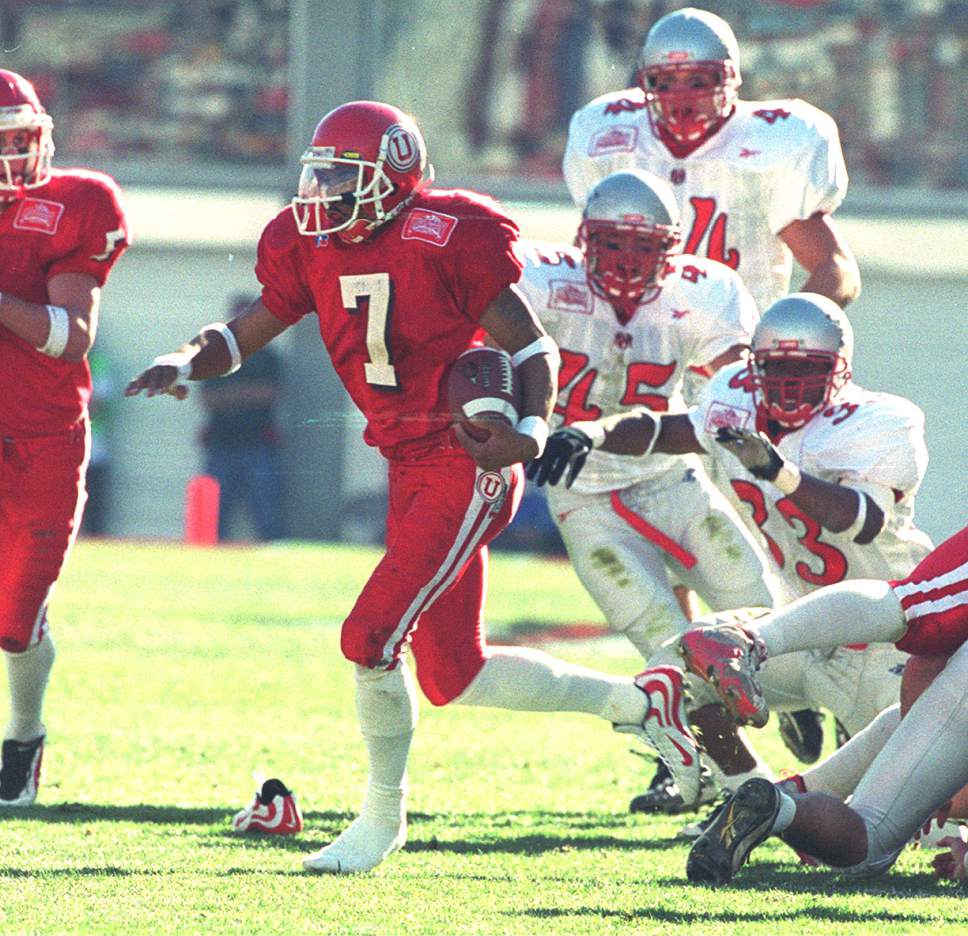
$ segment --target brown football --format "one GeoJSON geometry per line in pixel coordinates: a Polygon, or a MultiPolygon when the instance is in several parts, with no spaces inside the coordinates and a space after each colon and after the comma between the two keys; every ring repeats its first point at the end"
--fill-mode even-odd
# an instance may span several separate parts
{"type": "Polygon", "coordinates": [[[462,353],[450,368],[447,384],[448,406],[454,420],[462,423],[468,434],[479,441],[487,441],[487,431],[468,423],[468,419],[503,420],[510,425],[515,425],[519,417],[521,401],[520,389],[510,357],[504,350],[488,347],[474,347],[462,353]]]}

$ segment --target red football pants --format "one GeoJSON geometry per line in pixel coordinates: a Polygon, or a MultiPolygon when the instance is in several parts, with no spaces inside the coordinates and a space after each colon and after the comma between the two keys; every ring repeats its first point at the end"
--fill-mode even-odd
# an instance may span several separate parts
{"type": "Polygon", "coordinates": [[[46,630],[46,612],[48,600],[77,532],[86,496],[84,479],[88,457],[87,427],[80,425],[56,435],[33,438],[0,438],[0,648],[10,652],[21,652],[40,642],[46,630]]]}
{"type": "Polygon", "coordinates": [[[342,629],[341,648],[347,659],[370,668],[394,666],[408,641],[412,649],[422,690],[434,705],[443,705],[457,698],[476,676],[485,662],[483,611],[486,591],[487,545],[510,521],[518,507],[523,488],[523,473],[520,465],[497,472],[480,470],[461,449],[445,449],[412,461],[390,461],[387,551],[365,586],[342,629]]]}
{"type": "Polygon", "coordinates": [[[908,624],[908,630],[896,644],[897,648],[912,655],[933,656],[950,655],[968,639],[968,527],[965,527],[926,556],[907,578],[889,583],[897,596],[908,624]]]}

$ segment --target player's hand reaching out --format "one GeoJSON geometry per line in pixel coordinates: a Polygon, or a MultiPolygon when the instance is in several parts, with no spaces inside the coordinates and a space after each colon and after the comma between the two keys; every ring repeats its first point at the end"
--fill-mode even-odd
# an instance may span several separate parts
{"type": "Polygon", "coordinates": [[[500,420],[478,420],[467,420],[471,427],[488,433],[486,439],[480,441],[472,437],[465,427],[459,422],[454,424],[454,430],[458,440],[462,446],[471,456],[478,466],[486,470],[497,470],[517,463],[528,462],[538,454],[538,443],[531,437],[518,432],[507,422],[500,420]]]}
{"type": "Polygon", "coordinates": [[[542,456],[532,461],[527,468],[527,477],[540,487],[546,484],[557,485],[567,471],[565,478],[565,487],[570,488],[584,465],[588,454],[593,448],[593,442],[586,433],[572,426],[568,426],[551,433],[542,456]]]}
{"type": "Polygon", "coordinates": [[[965,880],[968,876],[965,864],[965,858],[968,853],[968,842],[954,836],[947,836],[939,841],[939,846],[948,848],[948,851],[938,853],[933,859],[934,873],[936,877],[954,880],[965,880]]]}
{"type": "Polygon", "coordinates": [[[153,365],[131,380],[124,391],[124,396],[134,396],[144,391],[146,396],[151,397],[157,395],[170,395],[179,400],[184,399],[189,394],[189,389],[186,383],[187,374],[190,364],[180,366],[174,363],[161,363],[157,360],[153,365]]]}

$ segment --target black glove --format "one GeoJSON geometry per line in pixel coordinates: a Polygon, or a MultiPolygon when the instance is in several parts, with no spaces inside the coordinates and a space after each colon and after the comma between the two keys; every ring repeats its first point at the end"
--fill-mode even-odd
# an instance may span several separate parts
{"type": "Polygon", "coordinates": [[[546,483],[556,486],[567,468],[568,472],[565,482],[566,488],[570,488],[583,467],[588,454],[592,449],[592,440],[583,431],[570,427],[564,427],[553,432],[549,437],[542,455],[527,464],[527,478],[534,481],[538,487],[546,483]]]}
{"type": "Polygon", "coordinates": [[[717,430],[716,441],[730,452],[758,479],[774,482],[785,461],[765,434],[758,432],[730,427],[721,427],[717,430]]]}

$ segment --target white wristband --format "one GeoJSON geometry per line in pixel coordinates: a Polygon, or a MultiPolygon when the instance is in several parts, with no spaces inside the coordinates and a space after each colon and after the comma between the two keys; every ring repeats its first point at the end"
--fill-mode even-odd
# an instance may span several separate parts
{"type": "Polygon", "coordinates": [[[220,376],[227,376],[237,371],[242,366],[242,358],[240,349],[234,334],[226,324],[221,322],[215,322],[203,327],[200,333],[210,330],[217,331],[222,337],[225,342],[231,361],[230,369],[220,376]]]}
{"type": "Polygon", "coordinates": [[[538,446],[538,453],[536,457],[540,457],[543,453],[546,445],[549,434],[549,428],[547,422],[540,416],[531,415],[524,417],[517,422],[516,431],[535,440],[538,446]]]}
{"type": "Polygon", "coordinates": [[[171,366],[176,368],[178,375],[176,381],[171,385],[177,387],[186,385],[191,374],[192,366],[192,357],[182,352],[176,352],[159,356],[154,359],[153,366],[171,366]]]}
{"type": "Polygon", "coordinates": [[[588,437],[591,442],[593,449],[597,449],[604,443],[606,435],[605,430],[601,423],[597,421],[578,421],[568,424],[568,428],[573,428],[582,432],[588,437]]]}
{"type": "Polygon", "coordinates": [[[786,495],[792,495],[797,489],[801,482],[801,473],[799,468],[793,463],[788,461],[784,461],[778,472],[777,476],[772,482],[776,488],[786,495]]]}
{"type": "Polygon", "coordinates": [[[861,490],[854,489],[859,499],[858,510],[856,518],[850,526],[838,535],[852,541],[858,536],[863,529],[867,519],[868,505],[868,498],[861,490]]]}
{"type": "Polygon", "coordinates": [[[554,340],[548,335],[543,335],[511,356],[512,365],[517,368],[526,360],[533,356],[540,354],[547,354],[556,367],[560,362],[560,356],[558,347],[554,340]]]}
{"type": "Polygon", "coordinates": [[[66,309],[62,307],[51,305],[46,306],[49,318],[49,333],[44,345],[39,348],[42,354],[55,358],[60,358],[66,349],[70,333],[70,320],[66,309]]]}

